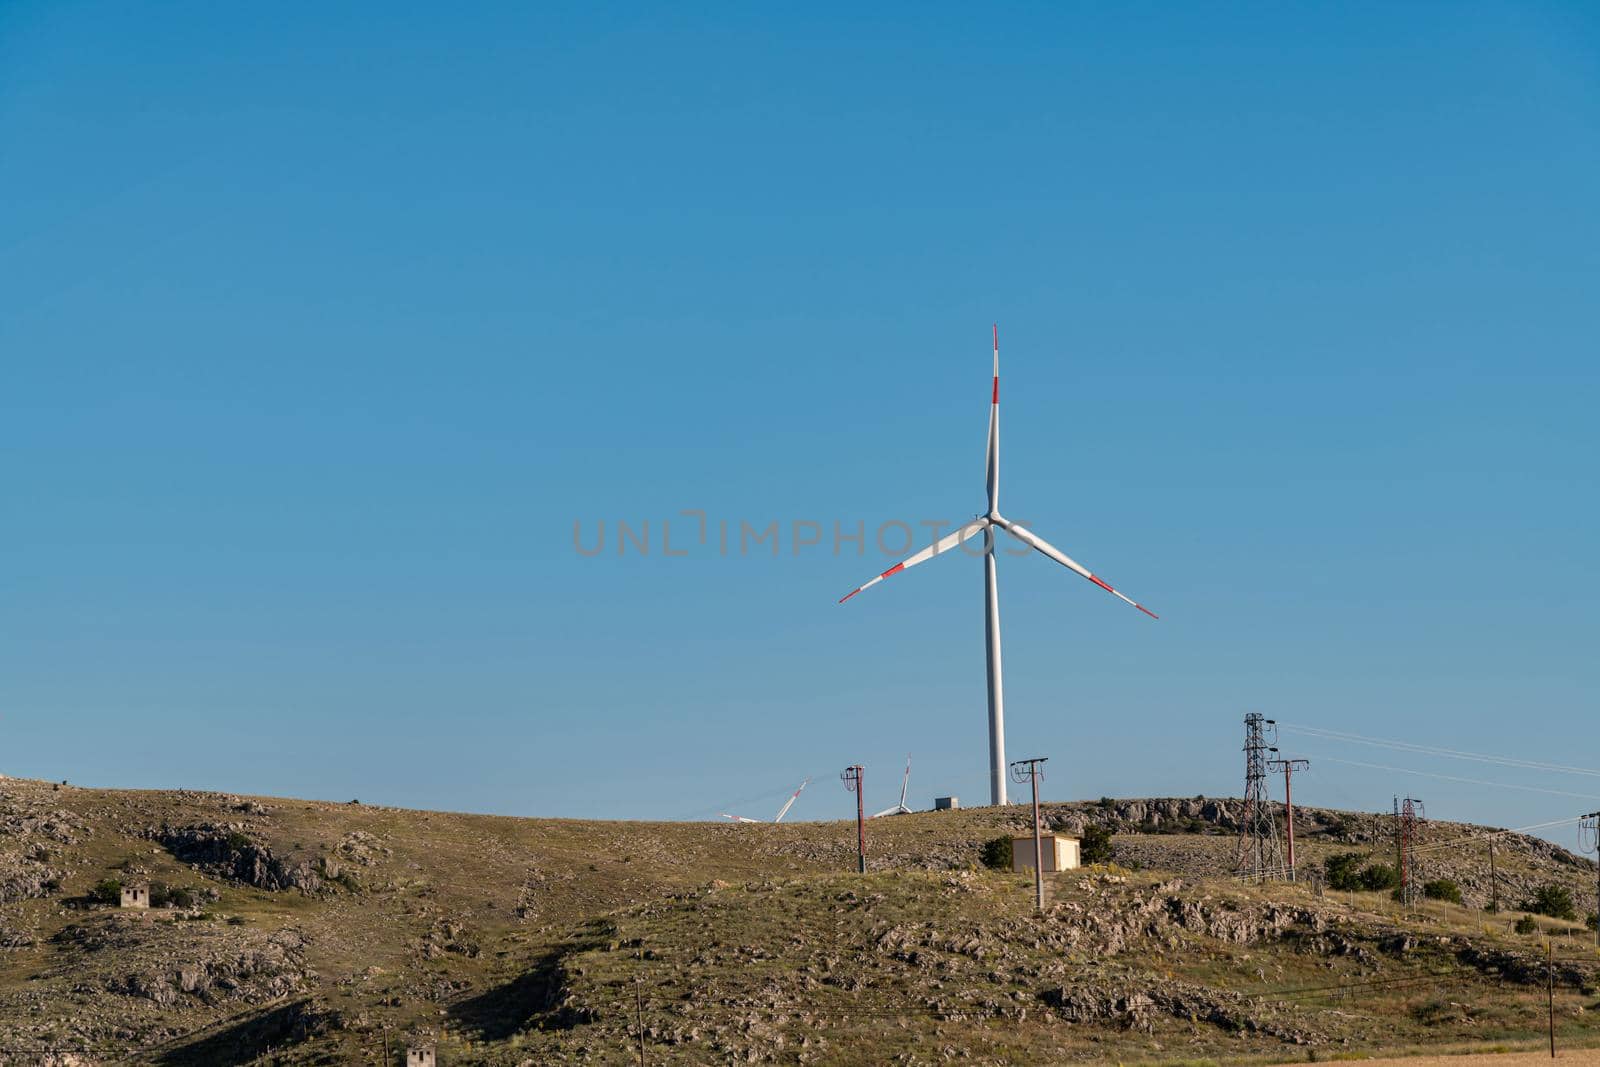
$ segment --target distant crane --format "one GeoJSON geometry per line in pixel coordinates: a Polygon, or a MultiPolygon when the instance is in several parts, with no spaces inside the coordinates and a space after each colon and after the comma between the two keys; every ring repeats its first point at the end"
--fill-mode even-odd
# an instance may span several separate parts
{"type": "Polygon", "coordinates": [[[895,806],[879,812],[870,817],[874,818],[902,814],[911,814],[913,810],[908,807],[906,802],[909,779],[911,768],[911,756],[909,753],[903,779],[899,803],[895,806]]]}
{"type": "MultiPolygon", "coordinates": [[[[781,807],[772,821],[774,823],[780,823],[811,780],[808,776],[781,807]]],[[[761,823],[766,821],[758,819],[725,813],[719,813],[722,817],[738,823],[761,823]]]]}

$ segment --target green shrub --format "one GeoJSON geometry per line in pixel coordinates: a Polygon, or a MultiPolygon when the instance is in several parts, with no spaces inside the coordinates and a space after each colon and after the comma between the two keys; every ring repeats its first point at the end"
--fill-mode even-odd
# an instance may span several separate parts
{"type": "Polygon", "coordinates": [[[1361,888],[1374,892],[1389,890],[1397,887],[1400,883],[1399,872],[1392,866],[1381,863],[1375,863],[1362,870],[1360,876],[1361,888]]]}
{"type": "Polygon", "coordinates": [[[1585,920],[1585,925],[1591,929],[1600,929],[1600,913],[1590,913],[1585,920]]]}
{"type": "Polygon", "coordinates": [[[1525,915],[1518,918],[1513,927],[1514,931],[1518,934],[1523,935],[1529,935],[1537,932],[1539,928],[1537,922],[1530,916],[1525,915]]]}
{"type": "Polygon", "coordinates": [[[1115,808],[1115,800],[1107,796],[1102,796],[1098,802],[1098,806],[1102,809],[1109,810],[1115,808]]]}
{"type": "Polygon", "coordinates": [[[986,842],[982,847],[981,858],[984,865],[994,869],[1010,870],[1013,866],[1013,844],[1011,836],[1002,836],[986,842]]]}
{"type": "Polygon", "coordinates": [[[88,894],[91,901],[103,904],[120,905],[122,885],[120,879],[105,879],[95,885],[88,894]]]}
{"type": "Polygon", "coordinates": [[[1430,899],[1449,901],[1458,904],[1462,903],[1461,891],[1457,883],[1449,879],[1437,879],[1425,883],[1423,887],[1424,896],[1430,899]]]}
{"type": "Polygon", "coordinates": [[[1538,889],[1531,900],[1524,902],[1522,910],[1554,918],[1574,921],[1578,918],[1570,892],[1566,887],[1554,884],[1545,884],[1538,889]]]}
{"type": "Polygon", "coordinates": [[[250,838],[241,832],[237,831],[230,831],[226,837],[226,842],[233,851],[242,851],[252,844],[250,838]]]}
{"type": "Polygon", "coordinates": [[[1359,872],[1360,864],[1364,857],[1359,853],[1352,852],[1335,855],[1324,861],[1324,872],[1327,886],[1333,890],[1351,892],[1362,888],[1359,872]]]}
{"type": "Polygon", "coordinates": [[[1091,824],[1084,830],[1080,842],[1080,861],[1085,864],[1101,864],[1108,863],[1113,859],[1114,849],[1111,842],[1112,834],[1107,828],[1091,824]]]}
{"type": "Polygon", "coordinates": [[[199,903],[197,894],[189,888],[172,886],[159,882],[153,882],[150,887],[150,906],[154,908],[168,908],[185,909],[194,907],[199,903]]]}

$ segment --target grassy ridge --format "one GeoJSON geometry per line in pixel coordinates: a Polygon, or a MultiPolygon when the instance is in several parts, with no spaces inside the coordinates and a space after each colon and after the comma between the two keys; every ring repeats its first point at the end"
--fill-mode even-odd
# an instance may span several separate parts
{"type": "MultiPolygon", "coordinates": [[[[1026,811],[986,809],[896,817],[871,824],[872,873],[853,877],[854,823],[739,825],[518,819],[204,793],[89,790],[5,779],[0,791],[0,1019],[0,1062],[37,1063],[48,1048],[159,1064],[244,1062],[270,1046],[293,1063],[377,1063],[412,1039],[438,1042],[452,1063],[614,1062],[636,1054],[640,1021],[652,1062],[935,1062],[964,1051],[981,1062],[1300,1058],[1393,1047],[1533,1039],[1543,1022],[1539,943],[1476,904],[1486,886],[1475,828],[1435,824],[1435,840],[1464,842],[1428,855],[1429,876],[1460,880],[1470,907],[1434,902],[1407,916],[1383,894],[1317,894],[1308,886],[1242,887],[1226,877],[1234,846],[1226,803],[1132,801],[1048,806],[1047,819],[1068,829],[1092,820],[1113,827],[1121,870],[1055,878],[1047,915],[1033,916],[1030,880],[975,866],[984,840],[1027,826],[1026,811]],[[193,889],[204,902],[186,915],[132,915],[86,905],[89,890],[108,877],[193,889]]],[[[1506,899],[1535,884],[1560,883],[1591,908],[1594,871],[1541,841],[1508,837],[1499,850],[1506,899]]],[[[1302,815],[1302,866],[1346,850],[1387,857],[1382,819],[1314,810],[1302,815]]],[[[1574,1040],[1591,1035],[1593,943],[1577,937],[1559,942],[1561,1027],[1574,1040]]],[[[1561,937],[1572,925],[1539,919],[1540,929],[1561,937]]]]}

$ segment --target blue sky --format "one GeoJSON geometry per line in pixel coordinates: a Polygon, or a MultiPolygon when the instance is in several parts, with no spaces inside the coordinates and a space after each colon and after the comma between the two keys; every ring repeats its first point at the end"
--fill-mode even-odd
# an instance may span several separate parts
{"type": "MultiPolygon", "coordinates": [[[[680,818],[773,811],[803,775],[818,776],[794,817],[845,817],[839,767],[866,764],[870,804],[889,806],[905,752],[915,753],[912,799],[987,793],[980,564],[942,557],[840,606],[835,600],[891,560],[831,549],[832,524],[960,520],[980,510],[990,322],[1002,324],[1004,508],[1163,615],[1154,623],[1040,557],[1000,560],[1010,754],[1051,756],[1047,797],[1239,792],[1242,714],[1533,760],[1600,766],[1594,743],[1600,214],[1600,18],[1588,4],[879,6],[878,10],[511,5],[276,5],[269,9],[12,2],[0,10],[0,771],[100,785],[209,788],[535,815],[680,818]],[[686,545],[686,510],[783,530],[780,551],[661,553],[661,521],[686,545]],[[578,554],[601,522],[652,523],[651,554],[578,554]],[[793,522],[822,523],[825,545],[792,550],[793,522]]],[[[1296,789],[1305,802],[1374,809],[1409,791],[1435,816],[1522,825],[1584,811],[1586,800],[1375,771],[1319,755],[1600,797],[1599,781],[1284,736],[1315,763],[1296,789]]]]}

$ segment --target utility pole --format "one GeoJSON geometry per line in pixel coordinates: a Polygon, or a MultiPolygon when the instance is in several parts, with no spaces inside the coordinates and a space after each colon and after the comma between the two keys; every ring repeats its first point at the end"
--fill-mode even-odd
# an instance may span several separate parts
{"type": "Polygon", "coordinates": [[[1550,1054],[1552,1059],[1556,1058],[1553,998],[1554,975],[1553,966],[1553,939],[1547,939],[1548,976],[1547,987],[1547,995],[1550,1054]]]}
{"type": "Polygon", "coordinates": [[[1265,786],[1267,754],[1279,751],[1267,739],[1267,728],[1271,728],[1276,741],[1275,721],[1266,719],[1259,712],[1245,715],[1246,739],[1244,749],[1246,760],[1245,808],[1235,872],[1237,876],[1257,881],[1281,875],[1283,864],[1265,786]]]}
{"type": "Polygon", "coordinates": [[[1044,909],[1042,838],[1039,799],[1039,782],[1043,776],[1042,765],[1048,758],[1031,758],[1012,762],[1010,766],[1012,780],[1018,784],[1031,783],[1032,789],[1036,912],[1042,913],[1044,909]]]}
{"type": "Polygon", "coordinates": [[[1491,870],[1491,909],[1494,914],[1499,914],[1497,871],[1495,859],[1494,839],[1491,837],[1488,842],[1489,862],[1491,870]]]}
{"type": "Polygon", "coordinates": [[[857,802],[858,844],[858,872],[864,874],[866,870],[866,852],[864,803],[862,792],[864,769],[862,765],[852,765],[844,770],[840,776],[846,788],[856,794],[857,802]]]}
{"type": "Polygon", "coordinates": [[[640,1067],[646,1067],[646,1053],[642,1003],[642,967],[643,963],[642,946],[638,950],[638,957],[640,972],[636,974],[635,982],[636,1004],[636,1023],[638,1030],[638,1050],[640,1067]]]}
{"type": "Polygon", "coordinates": [[[1309,759],[1273,759],[1266,765],[1273,770],[1281,769],[1284,775],[1287,842],[1288,881],[1296,882],[1296,868],[1294,826],[1294,811],[1292,803],[1292,776],[1295,770],[1303,770],[1309,767],[1309,759]]]}
{"type": "Polygon", "coordinates": [[[1596,945],[1600,948],[1600,810],[1583,816],[1580,825],[1580,847],[1586,852],[1592,849],[1596,855],[1597,888],[1596,921],[1596,945]]]}

